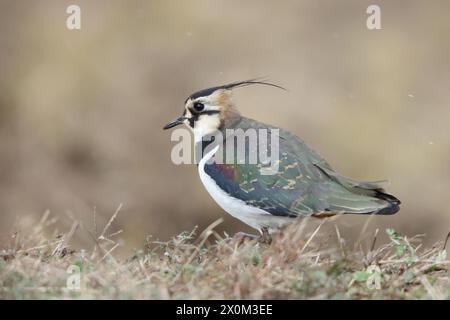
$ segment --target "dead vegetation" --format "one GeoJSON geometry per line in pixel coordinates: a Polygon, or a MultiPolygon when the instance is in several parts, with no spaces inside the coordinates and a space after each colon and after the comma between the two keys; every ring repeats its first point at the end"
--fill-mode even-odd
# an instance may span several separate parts
{"type": "Polygon", "coordinates": [[[312,229],[307,227],[310,222],[306,220],[300,221],[274,237],[273,242],[269,245],[247,240],[242,242],[216,232],[215,228],[221,221],[216,221],[198,235],[196,231],[182,233],[167,242],[152,241],[150,236],[141,250],[137,250],[127,259],[114,258],[114,251],[120,244],[115,240],[121,231],[109,231],[113,221],[120,211],[120,206],[102,230],[98,232],[95,220],[93,230],[88,230],[75,220],[69,231],[65,234],[49,233],[56,220],[47,212],[33,230],[22,230],[11,235],[11,241],[0,250],[0,299],[51,299],[55,298],[110,299],[450,299],[449,262],[445,247],[447,239],[430,248],[422,248],[421,236],[409,237],[402,236],[392,229],[385,230],[391,240],[387,243],[376,247],[379,230],[370,238],[368,249],[364,250],[361,240],[351,248],[345,243],[336,224],[333,236],[322,233],[321,228],[324,223],[335,223],[327,219],[312,229]],[[92,238],[93,249],[89,252],[71,250],[70,245],[71,240],[77,231],[92,238]]]}

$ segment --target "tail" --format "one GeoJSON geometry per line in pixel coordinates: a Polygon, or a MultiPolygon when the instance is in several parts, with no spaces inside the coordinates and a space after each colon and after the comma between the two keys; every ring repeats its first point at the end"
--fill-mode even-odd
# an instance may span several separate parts
{"type": "Polygon", "coordinates": [[[375,193],[374,197],[383,200],[388,203],[386,207],[376,211],[372,212],[367,212],[370,214],[386,215],[390,215],[394,214],[400,210],[400,207],[401,201],[395,197],[382,191],[382,189],[377,189],[379,190],[375,190],[374,189],[375,193]]]}
{"type": "Polygon", "coordinates": [[[330,210],[334,211],[334,210],[342,212],[346,214],[365,214],[392,215],[399,211],[400,207],[401,201],[392,195],[385,192],[382,186],[386,181],[363,182],[351,179],[338,174],[330,168],[316,164],[317,167],[331,179],[335,184],[334,192],[330,196],[330,210]],[[337,186],[339,186],[347,191],[345,192],[337,186]]]}
{"type": "Polygon", "coordinates": [[[400,200],[393,196],[384,192],[382,189],[362,189],[355,187],[351,189],[346,189],[346,195],[341,191],[330,197],[330,209],[333,211],[339,211],[345,214],[365,214],[386,215],[390,215],[394,214],[400,210],[400,200]]]}

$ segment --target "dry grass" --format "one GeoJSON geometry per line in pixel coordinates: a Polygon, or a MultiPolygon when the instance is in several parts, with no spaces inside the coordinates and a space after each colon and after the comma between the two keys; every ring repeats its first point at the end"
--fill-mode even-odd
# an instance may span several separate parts
{"type": "MultiPolygon", "coordinates": [[[[253,240],[240,242],[227,236],[221,236],[214,229],[221,221],[217,221],[197,236],[195,231],[183,233],[166,242],[156,242],[148,238],[143,249],[135,251],[128,259],[120,260],[114,257],[114,251],[119,244],[115,239],[120,231],[108,233],[112,223],[120,210],[120,206],[107,225],[98,234],[96,225],[89,231],[76,221],[66,234],[48,234],[56,220],[47,213],[33,229],[15,233],[11,242],[0,253],[0,298],[15,299],[33,299],[72,298],[93,299],[97,298],[126,299],[369,299],[450,299],[449,262],[446,257],[445,244],[441,243],[426,249],[421,246],[419,236],[410,238],[400,236],[393,230],[386,230],[391,241],[375,249],[378,231],[369,242],[369,248],[366,252],[360,242],[352,249],[346,245],[336,224],[336,234],[328,235],[320,231],[321,225],[308,229],[309,220],[305,220],[293,225],[274,237],[272,244],[266,245],[253,240]],[[93,248],[91,252],[70,250],[70,242],[75,233],[83,231],[92,238],[93,248]],[[67,286],[68,267],[81,270],[81,290],[70,290],[67,286]]],[[[323,223],[334,223],[333,219],[323,223]]]]}

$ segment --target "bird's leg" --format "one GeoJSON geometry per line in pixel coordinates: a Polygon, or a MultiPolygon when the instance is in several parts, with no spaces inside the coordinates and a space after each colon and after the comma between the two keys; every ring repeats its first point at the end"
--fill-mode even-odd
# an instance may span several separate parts
{"type": "Polygon", "coordinates": [[[267,227],[263,227],[261,230],[261,235],[258,240],[258,241],[262,243],[269,244],[272,242],[272,238],[267,227]]]}
{"type": "Polygon", "coordinates": [[[257,239],[258,239],[258,236],[256,235],[250,234],[243,232],[237,232],[233,237],[233,239],[238,241],[242,241],[246,239],[252,240],[257,239]]]}

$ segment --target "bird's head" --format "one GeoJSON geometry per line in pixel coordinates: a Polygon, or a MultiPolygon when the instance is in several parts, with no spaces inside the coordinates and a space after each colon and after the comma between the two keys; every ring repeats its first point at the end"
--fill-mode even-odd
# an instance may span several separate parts
{"type": "Polygon", "coordinates": [[[232,89],[255,84],[267,85],[283,89],[282,87],[270,83],[254,80],[247,80],[209,88],[198,91],[190,95],[185,101],[184,110],[182,115],[175,118],[165,125],[163,129],[168,129],[176,126],[182,124],[186,125],[193,130],[195,136],[199,138],[212,134],[223,126],[226,121],[231,121],[240,117],[239,113],[232,102],[232,89]]]}

